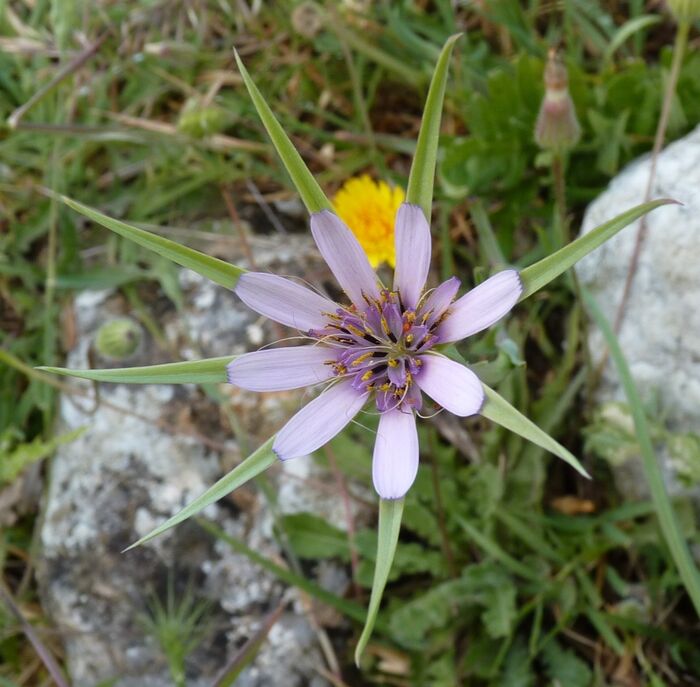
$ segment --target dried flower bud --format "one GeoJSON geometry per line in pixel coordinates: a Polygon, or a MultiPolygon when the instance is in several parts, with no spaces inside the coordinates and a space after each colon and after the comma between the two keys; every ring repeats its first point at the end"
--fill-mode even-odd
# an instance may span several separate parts
{"type": "Polygon", "coordinates": [[[297,6],[292,13],[291,20],[294,28],[296,32],[305,37],[310,39],[315,37],[319,33],[323,27],[323,20],[321,8],[314,2],[307,1],[297,6]]]}
{"type": "Polygon", "coordinates": [[[685,21],[692,22],[700,18],[700,0],[666,0],[669,8],[677,21],[685,21]]]}
{"type": "Polygon", "coordinates": [[[560,152],[576,145],[580,137],[581,131],[577,118],[573,102],[568,89],[568,76],[566,68],[553,49],[549,54],[548,61],[544,71],[545,95],[537,119],[535,129],[535,140],[540,147],[553,151],[560,152]]]}
{"type": "Polygon", "coordinates": [[[142,330],[133,320],[126,318],[118,318],[105,323],[98,329],[95,340],[95,348],[99,355],[106,359],[116,361],[128,358],[136,352],[142,339],[142,330]]]}

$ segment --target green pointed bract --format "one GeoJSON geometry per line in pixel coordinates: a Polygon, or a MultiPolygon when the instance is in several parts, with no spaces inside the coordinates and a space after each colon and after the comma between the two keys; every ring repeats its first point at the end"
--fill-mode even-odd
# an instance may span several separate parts
{"type": "Polygon", "coordinates": [[[554,253],[521,271],[520,275],[523,286],[523,291],[519,300],[521,301],[535,293],[575,264],[584,257],[614,236],[624,228],[647,213],[661,206],[671,204],[677,204],[677,201],[669,199],[660,199],[636,206],[585,234],[554,253]]]}
{"type": "Polygon", "coordinates": [[[486,397],[485,403],[480,413],[483,417],[487,418],[559,457],[570,465],[585,477],[590,479],[590,476],[575,456],[516,409],[494,390],[482,383],[486,397]]]}
{"type": "Polygon", "coordinates": [[[226,366],[238,356],[226,356],[195,361],[189,361],[139,367],[85,370],[50,367],[38,367],[37,369],[55,374],[103,382],[130,384],[199,384],[222,383],[226,382],[226,366]]]}
{"type": "Polygon", "coordinates": [[[59,199],[77,212],[121,236],[182,266],[190,269],[218,284],[230,289],[235,287],[240,277],[246,270],[214,257],[205,254],[153,233],[112,218],[90,207],[59,194],[59,199]]]}
{"type": "Polygon", "coordinates": [[[430,220],[432,208],[434,181],[441,121],[449,61],[455,41],[463,34],[455,34],[447,40],[440,54],[431,82],[423,114],[415,152],[410,172],[406,195],[407,202],[421,206],[428,220],[430,220]]]}
{"type": "Polygon", "coordinates": [[[130,546],[125,551],[132,549],[149,541],[175,526],[190,518],[263,472],[278,460],[271,448],[275,437],[272,437],[231,471],[175,515],[130,546]]]}
{"type": "Polygon", "coordinates": [[[383,593],[392,565],[397,545],[405,499],[380,499],[379,511],[377,554],[370,599],[365,625],[356,647],[355,654],[355,663],[359,667],[362,655],[371,636],[377,617],[383,593]]]}
{"type": "Polygon", "coordinates": [[[315,179],[287,135],[251,78],[237,52],[234,50],[235,58],[244,82],[258,114],[270,138],[303,202],[309,213],[314,213],[324,209],[332,209],[332,205],[315,179]]]}

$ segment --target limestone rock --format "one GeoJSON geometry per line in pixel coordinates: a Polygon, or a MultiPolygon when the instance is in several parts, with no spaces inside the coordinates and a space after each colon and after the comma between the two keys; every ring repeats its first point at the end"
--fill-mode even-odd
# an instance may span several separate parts
{"type": "MultiPolygon", "coordinates": [[[[655,408],[654,419],[672,433],[700,432],[700,272],[696,266],[700,252],[700,132],[698,128],[684,138],[668,146],[659,156],[652,198],[667,197],[681,201],[683,205],[665,206],[647,215],[648,230],[619,337],[620,342],[641,395],[650,408],[655,408]]],[[[634,223],[578,264],[577,273],[581,283],[591,291],[609,321],[613,322],[620,302],[639,223],[634,223]]],[[[585,215],[582,234],[625,210],[643,202],[651,161],[649,156],[633,162],[611,182],[607,190],[590,205],[585,215]]],[[[683,476],[690,473],[678,461],[686,458],[698,464],[700,452],[691,457],[675,450],[671,441],[658,452],[671,492],[678,493],[692,486],[683,476]]],[[[629,498],[641,498],[648,494],[639,458],[632,458],[615,467],[617,486],[629,498]]],[[[624,401],[625,397],[612,362],[608,360],[599,391],[599,401],[624,401]]],[[[592,326],[589,342],[594,359],[606,348],[602,334],[592,326]]]]}
{"type": "MultiPolygon", "coordinates": [[[[106,679],[118,687],[165,687],[173,684],[162,650],[145,628],[149,608],[172,585],[176,602],[191,594],[209,602],[206,626],[186,664],[188,687],[208,686],[286,592],[274,578],[189,521],[142,547],[122,554],[123,549],[200,494],[243,456],[240,441],[232,438],[218,404],[192,386],[100,385],[98,396],[90,382],[70,381],[82,395],[64,394],[60,403],[60,432],[86,425],[87,429],[75,442],[60,449],[53,460],[41,534],[40,585],[44,606],[63,637],[71,683],[78,687],[93,687],[106,679]]],[[[255,349],[263,342],[280,337],[275,326],[249,311],[233,294],[185,270],[180,274],[186,305],[184,312],[176,312],[162,296],[148,304],[166,335],[168,351],[162,350],[149,335],[127,365],[143,365],[181,358],[215,357],[255,349]]],[[[315,635],[297,599],[274,626],[257,657],[236,682],[246,687],[273,685],[321,687],[326,684],[315,668],[324,664],[315,635]]],[[[270,558],[281,557],[273,537],[270,510],[253,488],[208,508],[205,515],[224,531],[270,558]]],[[[108,319],[132,314],[117,293],[85,292],[75,299],[76,344],[66,360],[69,368],[108,367],[92,346],[95,332],[108,319]]],[[[329,278],[308,236],[287,236],[284,242],[261,238],[250,239],[259,269],[329,278]]],[[[341,499],[316,491],[299,479],[285,480],[279,467],[272,470],[281,513],[309,509],[343,527],[341,499]]],[[[242,430],[252,446],[274,432],[298,405],[302,396],[291,394],[274,397],[248,393],[249,417],[241,413],[242,430]]],[[[318,470],[309,459],[305,465],[286,468],[316,478],[318,470]]],[[[238,391],[220,387],[232,403],[238,391]]]]}

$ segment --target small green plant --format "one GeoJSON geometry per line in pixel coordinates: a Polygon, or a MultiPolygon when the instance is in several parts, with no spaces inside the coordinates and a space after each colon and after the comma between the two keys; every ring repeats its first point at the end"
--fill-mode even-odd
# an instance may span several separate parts
{"type": "Polygon", "coordinates": [[[209,629],[205,616],[212,606],[208,600],[198,600],[193,590],[192,585],[188,585],[181,597],[176,599],[174,573],[168,575],[165,599],[154,593],[148,603],[148,613],[141,617],[141,621],[146,630],[158,643],[166,659],[171,676],[176,687],[186,687],[186,659],[201,642],[209,629]]]}

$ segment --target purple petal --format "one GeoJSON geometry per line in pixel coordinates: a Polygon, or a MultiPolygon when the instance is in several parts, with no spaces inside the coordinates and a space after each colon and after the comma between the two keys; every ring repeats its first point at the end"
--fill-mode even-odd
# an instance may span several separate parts
{"type": "Polygon", "coordinates": [[[228,383],[253,391],[277,391],[293,389],[316,384],[327,380],[335,374],[332,366],[326,363],[335,361],[334,352],[325,347],[317,345],[262,350],[238,357],[227,366],[228,383]]]}
{"type": "Polygon", "coordinates": [[[367,399],[367,393],[360,393],[352,388],[350,382],[342,382],[332,386],[297,412],[284,426],[277,435],[273,445],[273,451],[283,460],[310,454],[330,440],[346,426],[362,408],[367,399]]]}
{"type": "Polygon", "coordinates": [[[491,326],[509,312],[518,300],[522,292],[522,283],[516,270],[507,270],[498,273],[470,291],[455,302],[451,307],[451,311],[437,330],[441,343],[457,341],[481,331],[491,326]]]}
{"type": "Polygon", "coordinates": [[[311,215],[311,231],[318,248],[339,284],[353,303],[362,310],[367,306],[364,296],[378,300],[380,296],[377,277],[372,269],[365,253],[353,234],[335,214],[328,210],[323,210],[311,215]]]}
{"type": "Polygon", "coordinates": [[[390,499],[402,498],[414,482],[417,473],[419,458],[419,446],[414,412],[402,412],[398,409],[381,413],[374,450],[372,469],[374,487],[381,498],[390,499]]]}
{"type": "Polygon", "coordinates": [[[394,276],[394,289],[399,291],[404,307],[409,308],[415,308],[419,300],[427,279],[431,257],[431,240],[430,229],[424,213],[420,206],[407,203],[403,203],[398,210],[395,227],[396,266],[394,276]]]}
{"type": "Polygon", "coordinates": [[[420,370],[415,377],[415,381],[422,390],[441,406],[456,415],[464,417],[478,413],[481,409],[484,401],[484,393],[482,385],[478,377],[470,370],[464,366],[441,355],[431,354],[420,357],[422,365],[420,370]]]}
{"type": "Polygon", "coordinates": [[[325,327],[326,321],[322,313],[333,313],[337,308],[337,304],[303,286],[283,277],[265,273],[247,272],[242,275],[234,290],[244,303],[253,310],[275,321],[295,328],[305,332],[311,329],[325,327]]]}
{"type": "Polygon", "coordinates": [[[451,304],[455,297],[461,283],[459,279],[453,276],[431,291],[420,307],[418,321],[422,323],[424,319],[427,326],[430,327],[438,320],[451,304]]]}

